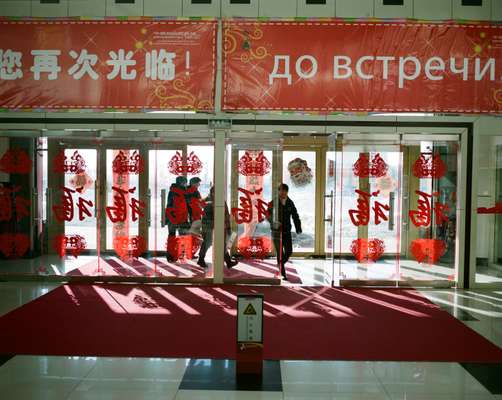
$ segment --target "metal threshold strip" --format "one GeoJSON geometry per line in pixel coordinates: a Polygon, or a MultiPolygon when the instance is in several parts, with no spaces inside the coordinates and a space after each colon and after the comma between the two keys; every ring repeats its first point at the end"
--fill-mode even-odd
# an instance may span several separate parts
{"type": "Polygon", "coordinates": [[[389,280],[368,280],[348,279],[340,280],[340,287],[386,287],[429,288],[439,288],[443,289],[456,287],[456,282],[452,281],[430,280],[407,280],[403,281],[389,280]]]}

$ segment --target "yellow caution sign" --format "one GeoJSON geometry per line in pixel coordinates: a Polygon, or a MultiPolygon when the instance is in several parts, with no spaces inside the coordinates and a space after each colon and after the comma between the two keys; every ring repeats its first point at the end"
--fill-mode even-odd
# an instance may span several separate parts
{"type": "Polygon", "coordinates": [[[255,309],[251,303],[250,302],[244,311],[243,315],[255,315],[257,314],[255,310],[255,309]]]}

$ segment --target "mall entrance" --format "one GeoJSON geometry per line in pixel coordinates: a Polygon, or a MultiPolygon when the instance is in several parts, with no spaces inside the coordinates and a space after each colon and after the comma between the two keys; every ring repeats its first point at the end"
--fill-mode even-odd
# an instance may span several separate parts
{"type": "MultiPolygon", "coordinates": [[[[223,144],[223,189],[224,282],[279,284],[281,256],[275,250],[283,241],[282,232],[273,228],[280,222],[278,188],[281,182],[287,184],[301,222],[301,232],[293,225],[291,234],[293,254],[285,266],[290,284],[325,285],[405,285],[454,286],[458,279],[459,257],[458,193],[461,163],[461,137],[454,134],[390,134],[344,133],[296,136],[281,133],[253,134],[226,132],[223,144]]],[[[176,282],[212,282],[214,274],[214,214],[215,194],[211,192],[216,177],[215,132],[153,132],[119,131],[109,132],[60,131],[56,132],[4,132],[1,139],[0,164],[2,171],[2,274],[57,275],[64,277],[112,277],[116,279],[163,279],[176,282]]]]}

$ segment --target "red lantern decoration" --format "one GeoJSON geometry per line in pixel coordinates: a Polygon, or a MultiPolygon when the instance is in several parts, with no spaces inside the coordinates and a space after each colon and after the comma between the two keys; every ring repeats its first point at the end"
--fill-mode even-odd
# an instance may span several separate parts
{"type": "Polygon", "coordinates": [[[244,236],[239,239],[237,246],[239,253],[246,259],[251,259],[253,258],[262,259],[268,256],[271,251],[272,246],[270,238],[265,236],[252,237],[248,236],[244,236]]]}
{"type": "Polygon", "coordinates": [[[379,239],[374,238],[369,240],[360,238],[359,239],[353,240],[351,244],[350,249],[353,254],[358,262],[376,262],[383,254],[385,250],[385,245],[383,241],[379,239]]]}
{"type": "Polygon", "coordinates": [[[10,258],[20,258],[26,253],[30,246],[30,239],[28,235],[19,233],[5,233],[0,235],[0,251],[5,257],[10,258]]]}
{"type": "Polygon", "coordinates": [[[168,164],[168,168],[170,173],[174,175],[194,175],[199,174],[202,170],[203,165],[201,161],[198,157],[193,151],[185,158],[180,151],[176,151],[176,153],[171,159],[168,164]]]}
{"type": "Polygon", "coordinates": [[[80,174],[84,172],[86,167],[85,161],[83,157],[79,154],[76,149],[69,159],[65,154],[65,150],[61,150],[58,154],[54,159],[53,164],[53,170],[55,173],[74,174],[80,174]]]}
{"type": "Polygon", "coordinates": [[[238,164],[238,169],[240,174],[244,176],[264,176],[270,172],[271,168],[271,164],[269,160],[264,155],[263,151],[258,152],[253,152],[245,151],[245,154],[239,159],[238,164]]]}
{"type": "Polygon", "coordinates": [[[29,157],[25,151],[17,148],[12,148],[7,151],[0,159],[0,171],[11,174],[29,174],[32,168],[32,161],[29,157]]]}
{"type": "Polygon", "coordinates": [[[441,178],[446,174],[447,170],[447,166],[441,158],[439,153],[434,154],[430,153],[421,153],[419,157],[415,162],[412,169],[413,175],[419,178],[441,178]]]}
{"type": "Polygon", "coordinates": [[[53,243],[53,247],[60,257],[64,257],[66,254],[68,252],[76,258],[77,258],[86,247],[86,242],[84,238],[80,235],[61,235],[63,234],[55,236],[53,243]]]}
{"type": "Polygon", "coordinates": [[[117,254],[121,259],[125,259],[136,258],[146,251],[146,247],[147,248],[145,239],[143,237],[136,235],[138,236],[116,236],[113,240],[113,246],[117,254]]]}
{"type": "Polygon", "coordinates": [[[444,255],[447,249],[446,243],[444,241],[437,239],[416,239],[411,242],[410,249],[415,259],[420,263],[434,264],[444,255]]]}
{"type": "Polygon", "coordinates": [[[358,159],[354,164],[352,169],[355,176],[362,178],[369,177],[373,177],[377,178],[382,177],[386,175],[388,171],[388,166],[378,152],[370,162],[369,158],[365,153],[361,153],[358,159]]]}
{"type": "Polygon", "coordinates": [[[112,163],[112,169],[114,173],[121,175],[134,174],[138,175],[140,173],[144,170],[144,162],[140,155],[136,149],[130,156],[127,155],[121,150],[114,159],[112,163]]]}

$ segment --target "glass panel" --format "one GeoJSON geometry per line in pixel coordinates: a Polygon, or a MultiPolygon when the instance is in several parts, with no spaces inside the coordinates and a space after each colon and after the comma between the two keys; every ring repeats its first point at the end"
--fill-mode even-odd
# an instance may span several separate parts
{"type": "Polygon", "coordinates": [[[369,279],[388,280],[396,279],[396,272],[398,268],[396,261],[396,255],[398,235],[395,223],[398,217],[397,195],[401,160],[400,156],[399,145],[389,144],[380,145],[377,141],[353,142],[345,140],[343,145],[341,157],[341,183],[339,189],[340,206],[338,227],[340,244],[340,271],[342,279],[352,279],[365,280],[369,279]]]}
{"type": "Polygon", "coordinates": [[[211,251],[207,254],[212,238],[212,229],[208,229],[211,233],[208,237],[202,225],[203,220],[212,219],[212,212],[206,206],[206,202],[211,203],[208,197],[212,186],[214,149],[214,145],[189,145],[183,144],[167,150],[164,145],[149,151],[149,190],[151,194],[150,203],[153,211],[149,223],[149,249],[155,260],[157,275],[172,277],[212,277],[211,251]]]}
{"type": "Polygon", "coordinates": [[[288,197],[292,199],[301,217],[302,225],[302,234],[298,236],[293,228],[292,232],[293,250],[296,252],[314,252],[315,242],[315,235],[316,201],[315,197],[316,193],[316,151],[283,151],[283,170],[282,172],[283,180],[289,187],[288,197]]]}
{"type": "Polygon", "coordinates": [[[276,173],[273,169],[278,155],[279,145],[266,145],[260,148],[252,145],[236,143],[227,147],[228,156],[227,175],[228,182],[227,201],[230,205],[229,212],[230,222],[229,229],[226,233],[227,241],[227,246],[232,252],[225,255],[226,263],[225,278],[241,280],[259,278],[274,278],[280,275],[279,266],[283,260],[283,252],[279,252],[278,258],[273,256],[274,249],[285,247],[288,243],[282,243],[282,231],[278,224],[277,191],[276,173]],[[237,265],[233,266],[234,258],[239,261],[237,265]]]}
{"type": "Polygon", "coordinates": [[[442,140],[441,135],[422,140],[406,141],[403,148],[407,158],[407,164],[404,168],[403,192],[406,197],[401,236],[400,279],[407,280],[455,280],[456,272],[457,222],[457,192],[459,145],[458,140],[442,140]]]}
{"type": "Polygon", "coordinates": [[[345,135],[342,149],[337,149],[336,175],[341,181],[336,184],[336,200],[340,202],[335,208],[335,251],[339,265],[338,274],[341,279],[374,280],[425,280],[429,281],[454,280],[456,275],[457,217],[457,190],[459,146],[458,136],[428,136],[414,135],[410,138],[403,134],[402,140],[371,140],[370,134],[367,141],[359,135],[356,140],[351,140],[351,135],[345,135]]]}
{"type": "Polygon", "coordinates": [[[502,277],[502,136],[483,136],[479,138],[478,157],[478,185],[477,204],[476,255],[476,270],[475,281],[481,283],[502,283],[502,277]]]}

